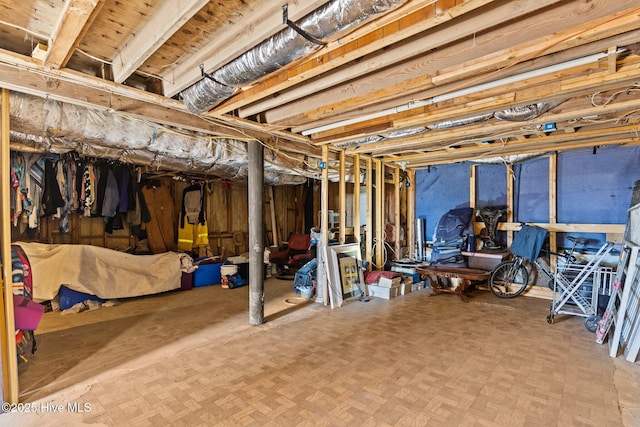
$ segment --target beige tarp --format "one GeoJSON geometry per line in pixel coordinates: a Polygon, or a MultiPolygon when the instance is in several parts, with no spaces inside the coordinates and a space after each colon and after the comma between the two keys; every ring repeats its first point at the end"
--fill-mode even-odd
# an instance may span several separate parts
{"type": "Polygon", "coordinates": [[[95,246],[65,244],[57,245],[17,242],[23,249],[30,263],[33,282],[33,299],[38,302],[52,299],[57,295],[60,285],[64,285],[73,290],[95,295],[105,299],[131,297],[158,293],[179,288],[181,280],[181,257],[185,255],[175,252],[170,252],[154,255],[135,255],[95,246]]]}

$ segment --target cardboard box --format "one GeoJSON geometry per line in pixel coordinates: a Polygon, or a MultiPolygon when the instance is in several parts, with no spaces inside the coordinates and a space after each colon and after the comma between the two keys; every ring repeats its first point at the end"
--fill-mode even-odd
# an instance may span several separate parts
{"type": "Polygon", "coordinates": [[[400,286],[386,287],[375,285],[368,284],[367,287],[367,293],[369,296],[386,299],[390,299],[398,296],[400,286]]]}
{"type": "Polygon", "coordinates": [[[402,283],[399,288],[399,293],[400,295],[404,295],[409,293],[412,291],[412,287],[413,283],[402,283]]]}
{"type": "Polygon", "coordinates": [[[508,259],[509,251],[491,252],[464,252],[460,253],[467,258],[468,268],[472,268],[491,271],[500,263],[508,259]]]}
{"type": "Polygon", "coordinates": [[[379,277],[377,283],[378,286],[385,287],[390,288],[388,287],[399,286],[401,283],[402,279],[401,275],[397,277],[391,278],[383,277],[379,277]]]}

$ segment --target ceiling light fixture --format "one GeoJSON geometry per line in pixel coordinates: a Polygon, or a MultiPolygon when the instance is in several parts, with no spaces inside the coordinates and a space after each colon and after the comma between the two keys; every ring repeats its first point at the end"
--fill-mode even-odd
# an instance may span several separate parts
{"type": "MultiPolygon", "coordinates": [[[[302,131],[302,135],[307,136],[317,133],[390,115],[452,99],[505,85],[510,84],[564,70],[598,61],[609,56],[609,52],[594,54],[572,60],[530,71],[474,86],[435,96],[424,100],[412,101],[408,103],[369,114],[348,119],[320,126],[302,131]]],[[[619,48],[616,52],[616,54],[627,50],[623,48],[619,48]]]]}

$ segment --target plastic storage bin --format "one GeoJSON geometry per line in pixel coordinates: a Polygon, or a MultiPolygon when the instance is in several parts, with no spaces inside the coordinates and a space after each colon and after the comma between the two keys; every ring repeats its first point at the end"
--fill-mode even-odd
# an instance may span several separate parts
{"type": "Polygon", "coordinates": [[[203,264],[198,266],[194,273],[193,278],[193,287],[199,287],[217,284],[219,284],[222,282],[221,273],[221,263],[215,264],[203,264]]]}

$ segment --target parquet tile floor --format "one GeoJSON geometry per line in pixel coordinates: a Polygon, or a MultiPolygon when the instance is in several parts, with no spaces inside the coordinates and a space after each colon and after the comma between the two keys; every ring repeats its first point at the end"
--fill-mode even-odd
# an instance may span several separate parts
{"type": "Polygon", "coordinates": [[[640,426],[640,365],[609,357],[607,347],[597,345],[580,318],[558,316],[555,325],[546,324],[549,301],[524,297],[503,301],[482,290],[473,290],[468,304],[449,294],[433,296],[425,289],[389,300],[375,299],[365,303],[351,298],[341,308],[333,310],[316,302],[298,304],[291,281],[268,280],[265,284],[267,322],[259,326],[248,325],[248,287],[230,290],[214,286],[125,301],[122,305],[74,315],[46,314],[38,334],[38,352],[27,368],[20,371],[21,399],[39,413],[12,413],[0,415],[0,425],[32,426],[93,424],[111,426],[408,426],[640,426]]]}

